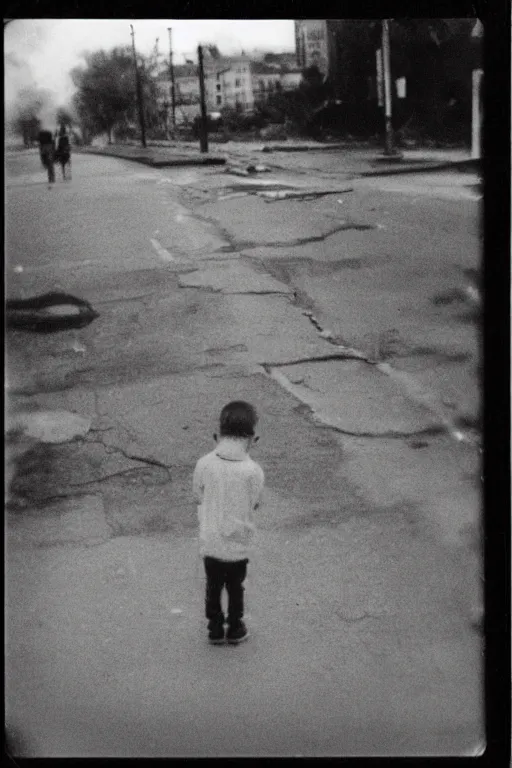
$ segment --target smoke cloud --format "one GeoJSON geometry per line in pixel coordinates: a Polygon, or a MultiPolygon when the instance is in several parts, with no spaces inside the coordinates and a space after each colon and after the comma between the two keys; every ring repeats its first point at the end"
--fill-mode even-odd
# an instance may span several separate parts
{"type": "Polygon", "coordinates": [[[29,64],[14,53],[8,53],[5,57],[5,124],[10,126],[15,118],[21,114],[38,117],[42,124],[52,130],[56,128],[56,113],[58,105],[56,94],[49,89],[41,88],[37,83],[29,64]]]}
{"type": "Polygon", "coordinates": [[[30,64],[27,59],[32,54],[40,50],[47,37],[46,30],[39,24],[31,20],[14,20],[5,26],[5,37],[6,49],[4,59],[4,92],[5,124],[8,129],[16,117],[21,114],[27,114],[39,118],[42,123],[50,129],[54,129],[56,125],[56,112],[59,102],[56,93],[50,89],[41,87],[30,64]]]}

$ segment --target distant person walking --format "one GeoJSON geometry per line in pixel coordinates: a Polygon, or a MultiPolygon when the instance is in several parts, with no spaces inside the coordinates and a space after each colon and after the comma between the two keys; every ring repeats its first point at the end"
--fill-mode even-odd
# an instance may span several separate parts
{"type": "Polygon", "coordinates": [[[55,154],[55,147],[53,137],[51,131],[45,130],[41,130],[38,137],[41,161],[43,165],[47,170],[48,174],[48,180],[50,187],[55,181],[55,172],[54,168],[55,154]]]}
{"type": "Polygon", "coordinates": [[[66,167],[68,170],[69,178],[71,178],[71,148],[69,136],[66,132],[65,126],[61,125],[58,137],[57,138],[57,146],[55,156],[55,160],[61,167],[63,180],[66,180],[66,167]]]}
{"type": "Polygon", "coordinates": [[[220,440],[213,451],[198,460],[193,477],[193,492],[198,505],[200,553],[203,557],[206,576],[206,594],[205,607],[210,644],[222,644],[226,638],[230,644],[240,643],[249,636],[244,620],[244,590],[243,583],[246,577],[249,547],[254,534],[253,513],[259,506],[264,484],[264,474],[262,468],[249,457],[249,449],[259,440],[254,435],[258,417],[253,406],[243,401],[233,401],[223,408],[220,417],[220,440]],[[224,587],[228,593],[227,635],[224,629],[225,619],[221,603],[221,595],[224,587]]]}

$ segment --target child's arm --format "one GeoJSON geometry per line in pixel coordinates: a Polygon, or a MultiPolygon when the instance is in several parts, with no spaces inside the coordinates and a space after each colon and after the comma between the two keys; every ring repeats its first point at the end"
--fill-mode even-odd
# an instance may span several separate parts
{"type": "Polygon", "coordinates": [[[192,484],[193,494],[195,500],[198,505],[202,503],[203,498],[204,486],[202,480],[202,474],[201,469],[200,462],[198,462],[195,468],[193,475],[193,480],[192,484]]]}

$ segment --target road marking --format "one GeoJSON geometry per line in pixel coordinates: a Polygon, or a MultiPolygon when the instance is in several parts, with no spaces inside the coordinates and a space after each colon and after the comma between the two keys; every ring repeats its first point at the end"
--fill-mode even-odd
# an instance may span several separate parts
{"type": "Polygon", "coordinates": [[[159,243],[159,241],[151,237],[150,241],[154,249],[161,259],[165,261],[176,261],[173,255],[159,243]]]}

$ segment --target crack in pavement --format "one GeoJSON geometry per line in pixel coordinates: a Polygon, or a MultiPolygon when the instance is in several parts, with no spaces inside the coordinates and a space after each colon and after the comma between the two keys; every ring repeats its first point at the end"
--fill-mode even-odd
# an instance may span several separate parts
{"type": "MultiPolygon", "coordinates": [[[[123,449],[118,446],[112,445],[105,445],[102,439],[94,440],[83,439],[82,443],[93,443],[102,445],[108,454],[118,453],[122,455],[127,459],[152,466],[156,466],[165,469],[171,480],[170,469],[173,467],[151,457],[146,457],[128,453],[123,449]]],[[[99,480],[93,480],[78,484],[69,484],[74,486],[89,484],[96,482],[100,482],[105,479],[132,471],[133,471],[134,467],[111,475],[101,477],[99,480]]],[[[94,430],[97,431],[108,431],[109,427],[107,430],[94,430]]]]}
{"type": "Polygon", "coordinates": [[[392,431],[378,433],[364,432],[356,432],[350,431],[323,421],[319,415],[311,409],[311,415],[320,429],[329,429],[345,435],[353,437],[372,438],[397,439],[401,439],[419,436],[436,436],[445,433],[446,429],[441,426],[430,426],[420,430],[410,432],[392,431]]]}
{"type": "Polygon", "coordinates": [[[374,365],[374,363],[362,354],[350,349],[345,351],[328,355],[311,356],[276,362],[264,362],[258,363],[267,373],[271,373],[271,369],[307,363],[326,362],[333,360],[356,360],[361,362],[365,362],[370,365],[374,365]]]}
{"type": "Polygon", "coordinates": [[[250,250],[258,248],[286,248],[303,246],[307,244],[323,242],[328,238],[342,231],[351,229],[368,230],[374,229],[374,227],[369,225],[351,225],[343,224],[332,229],[324,234],[284,241],[259,242],[247,241],[238,241],[233,240],[233,244],[236,249],[240,251],[250,250]]]}
{"type": "MultiPolygon", "coordinates": [[[[118,471],[118,472],[107,475],[101,476],[101,477],[80,483],[69,483],[69,487],[83,487],[88,485],[92,485],[106,481],[110,479],[128,474],[133,472],[138,467],[132,467],[125,470],[118,471]]],[[[62,494],[63,499],[74,494],[62,494]]]]}
{"type": "Polygon", "coordinates": [[[289,296],[289,291],[267,290],[262,290],[260,291],[256,290],[234,291],[226,291],[222,290],[223,295],[260,295],[264,296],[268,295],[285,296],[289,296]]]}
{"type": "MultiPolygon", "coordinates": [[[[259,248],[272,248],[292,247],[321,242],[339,232],[346,230],[357,230],[366,231],[375,229],[374,225],[345,221],[324,234],[287,241],[276,241],[268,243],[257,243],[250,241],[236,241],[235,237],[212,216],[208,216],[192,211],[193,216],[215,227],[229,245],[221,247],[222,251],[230,250],[239,252],[259,248]]],[[[413,432],[361,433],[347,431],[329,423],[324,424],[324,428],[329,428],[346,435],[361,437],[407,438],[422,435],[440,434],[445,432],[458,441],[470,441],[461,431],[455,428],[453,422],[431,400],[427,403],[425,397],[414,393],[412,385],[405,386],[409,399],[418,403],[434,414],[441,425],[413,432]]],[[[395,379],[399,376],[389,364],[383,364],[382,360],[369,358],[356,350],[345,348],[343,352],[332,355],[319,356],[275,363],[259,363],[264,372],[277,380],[285,389],[289,388],[272,372],[283,366],[304,363],[320,362],[332,360],[357,360],[373,366],[390,377],[395,379]]],[[[321,336],[328,343],[339,348],[343,346],[334,337],[331,331],[323,330],[321,325],[311,312],[304,312],[321,336]]],[[[264,295],[269,292],[232,292],[237,294],[250,293],[264,295]]],[[[297,399],[302,402],[299,394],[292,392],[297,399]]],[[[298,295],[296,290],[293,297],[297,299],[298,295]]],[[[311,408],[318,421],[318,417],[311,408]]]]}
{"type": "Polygon", "coordinates": [[[344,222],[323,234],[292,240],[284,241],[264,242],[260,243],[251,241],[237,241],[230,231],[221,225],[219,220],[214,217],[201,214],[196,211],[191,210],[192,215],[199,220],[214,226],[219,233],[227,242],[232,249],[239,252],[259,248],[271,247],[278,248],[295,247],[312,243],[323,242],[328,238],[342,231],[351,229],[364,230],[372,230],[376,228],[371,225],[344,222]]]}

